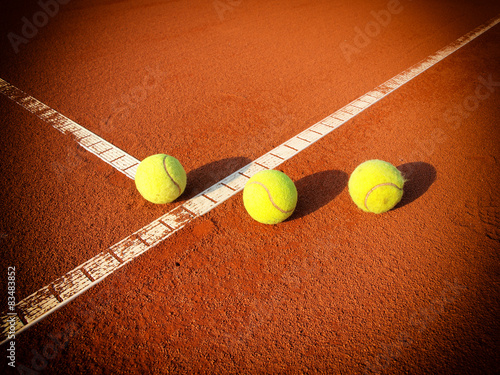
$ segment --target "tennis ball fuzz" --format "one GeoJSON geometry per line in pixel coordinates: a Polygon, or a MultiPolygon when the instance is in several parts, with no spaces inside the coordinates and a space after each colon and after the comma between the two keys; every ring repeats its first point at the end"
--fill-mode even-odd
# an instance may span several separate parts
{"type": "Polygon", "coordinates": [[[175,158],[171,156],[163,154],[157,154],[145,158],[139,165],[136,172],[135,179],[136,188],[143,197],[150,202],[157,204],[169,203],[175,200],[184,192],[187,182],[187,177],[184,169],[179,161],[175,158]]]}
{"type": "Polygon", "coordinates": [[[405,181],[400,171],[390,163],[380,160],[368,160],[357,167],[351,175],[348,183],[348,187],[351,198],[358,207],[364,211],[379,214],[390,210],[400,201],[403,195],[403,187],[405,181]]]}
{"type": "Polygon", "coordinates": [[[285,174],[279,171],[273,170],[267,170],[256,173],[246,184],[243,193],[243,200],[245,208],[249,215],[255,220],[264,224],[277,224],[287,219],[294,211],[296,207],[298,196],[296,188],[292,180],[285,174]]]}

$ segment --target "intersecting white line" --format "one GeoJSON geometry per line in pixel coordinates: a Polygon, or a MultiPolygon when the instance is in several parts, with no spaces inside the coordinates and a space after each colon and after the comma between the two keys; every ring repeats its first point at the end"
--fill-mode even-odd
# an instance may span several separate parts
{"type": "MultiPolygon", "coordinates": [[[[171,211],[117,243],[43,288],[22,300],[15,307],[15,312],[4,312],[0,318],[0,332],[2,343],[6,342],[11,326],[18,333],[26,329],[74,299],[124,265],[169,237],[195,218],[205,214],[242,190],[250,177],[262,170],[275,168],[327,135],[337,128],[465,45],[500,22],[500,14],[498,16],[463,36],[454,42],[370,91],[272,150],[171,211]]],[[[53,121],[53,125],[62,131],[66,129],[73,134],[87,134],[82,127],[35,100],[19,98],[14,100],[46,121],[56,117],[58,121],[53,121]]],[[[0,91],[10,97],[19,97],[17,89],[0,79],[0,91]]],[[[128,174],[121,171],[133,179],[133,172],[128,174]]],[[[87,145],[86,149],[92,152],[92,148],[87,145]]],[[[102,159],[114,166],[112,161],[102,159]]],[[[98,156],[107,153],[103,151],[98,156]]],[[[93,133],[84,138],[91,137],[93,133]]],[[[126,170],[135,168],[131,166],[126,170]]]]}
{"type": "Polygon", "coordinates": [[[0,78],[0,92],[10,99],[63,133],[73,135],[76,142],[84,148],[104,161],[128,177],[134,180],[136,170],[140,162],[136,159],[117,147],[53,109],[0,78]]]}

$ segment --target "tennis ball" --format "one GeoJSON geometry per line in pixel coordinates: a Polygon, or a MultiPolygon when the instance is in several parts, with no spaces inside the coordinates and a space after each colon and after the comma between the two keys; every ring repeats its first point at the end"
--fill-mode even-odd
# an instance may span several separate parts
{"type": "Polygon", "coordinates": [[[296,188],[292,180],[285,174],[279,171],[273,170],[267,170],[256,173],[246,184],[243,193],[243,199],[245,208],[250,216],[255,220],[264,224],[276,224],[285,220],[292,215],[297,203],[298,195],[296,188]]]}
{"type": "Polygon", "coordinates": [[[157,154],[145,158],[139,165],[136,172],[135,179],[136,188],[145,199],[153,203],[162,204],[171,202],[178,198],[184,192],[187,181],[187,177],[184,169],[179,161],[175,158],[171,156],[163,154],[157,154]]]}
{"type": "Polygon", "coordinates": [[[355,169],[351,175],[348,183],[348,187],[351,198],[358,207],[364,211],[379,214],[387,211],[391,209],[401,200],[403,193],[403,187],[405,180],[399,170],[391,164],[387,162],[379,160],[370,160],[361,164],[355,169]]]}

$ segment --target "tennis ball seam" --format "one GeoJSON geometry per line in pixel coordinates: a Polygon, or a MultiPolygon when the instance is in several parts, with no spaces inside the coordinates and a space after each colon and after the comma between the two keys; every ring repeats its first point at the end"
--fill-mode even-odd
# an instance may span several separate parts
{"type": "Polygon", "coordinates": [[[375,186],[368,191],[365,197],[364,204],[365,207],[369,212],[370,210],[367,205],[367,202],[370,195],[373,191],[380,187],[385,186],[392,186],[398,189],[398,190],[402,190],[402,188],[398,187],[396,184],[392,183],[383,183],[375,186]]]}
{"type": "Polygon", "coordinates": [[[274,201],[270,192],[267,187],[263,184],[257,181],[251,181],[253,182],[249,182],[248,185],[255,184],[256,184],[264,188],[268,195],[270,201],[273,206],[281,212],[285,214],[287,214],[294,211],[293,209],[288,211],[284,210],[277,205],[274,201]]]}
{"type": "Polygon", "coordinates": [[[162,162],[163,164],[164,169],[166,173],[170,180],[174,183],[178,190],[181,195],[182,191],[182,190],[180,186],[173,178],[168,171],[168,169],[166,163],[165,164],[167,157],[168,159],[168,155],[165,155],[162,162]]]}

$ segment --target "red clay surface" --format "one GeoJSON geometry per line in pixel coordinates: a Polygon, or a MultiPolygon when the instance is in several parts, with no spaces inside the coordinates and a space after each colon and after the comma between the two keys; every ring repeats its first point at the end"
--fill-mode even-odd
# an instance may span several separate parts
{"type": "MultiPolygon", "coordinates": [[[[198,219],[46,319],[16,337],[16,368],[9,368],[5,344],[1,355],[2,373],[91,374],[239,373],[412,374],[494,374],[499,369],[499,301],[500,197],[499,188],[500,26],[495,27],[278,168],[297,183],[299,204],[292,218],[277,226],[263,226],[246,215],[240,194],[198,219]],[[349,175],[363,160],[379,158],[398,166],[408,177],[403,200],[394,210],[382,215],[365,214],[351,202],[346,186],[349,175]]],[[[62,6],[16,54],[7,34],[22,35],[23,17],[30,20],[42,9],[36,2],[7,0],[1,4],[0,77],[139,159],[160,152],[176,156],[188,172],[188,188],[177,203],[159,206],[148,203],[136,191],[133,182],[24,109],[0,95],[1,215],[0,221],[2,310],[6,309],[7,267],[16,266],[17,301],[32,293],[318,121],[500,13],[499,1],[326,1],[230,1],[74,0],[62,6]],[[382,26],[374,27],[375,15],[386,9],[394,11],[382,26]],[[371,27],[373,37],[360,41],[356,30],[371,27]],[[358,49],[347,59],[341,49],[346,43],[358,49]]]]}

